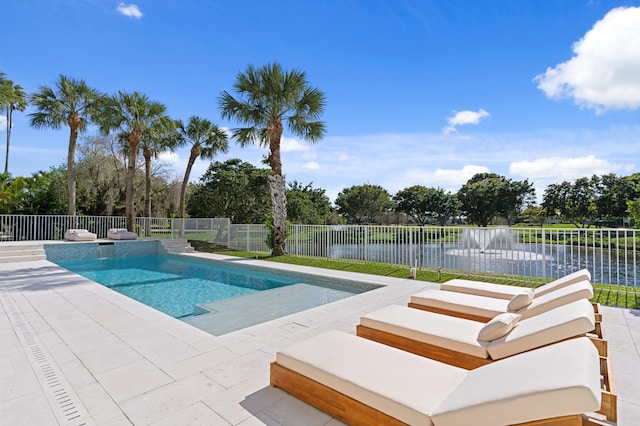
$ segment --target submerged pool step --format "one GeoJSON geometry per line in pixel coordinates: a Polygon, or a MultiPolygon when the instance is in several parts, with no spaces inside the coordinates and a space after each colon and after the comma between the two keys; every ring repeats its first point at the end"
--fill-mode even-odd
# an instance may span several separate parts
{"type": "Polygon", "coordinates": [[[215,335],[221,335],[280,317],[346,298],[354,295],[354,293],[304,283],[300,283],[262,291],[246,295],[197,305],[200,312],[206,311],[210,313],[184,318],[183,321],[203,330],[215,335]]]}

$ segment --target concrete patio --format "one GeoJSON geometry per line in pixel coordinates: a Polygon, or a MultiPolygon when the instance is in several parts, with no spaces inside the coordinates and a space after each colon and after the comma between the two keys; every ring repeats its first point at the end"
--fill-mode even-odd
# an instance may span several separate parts
{"type": "MultiPolygon", "coordinates": [[[[44,260],[0,264],[0,423],[10,425],[279,425],[337,425],[343,423],[269,385],[269,365],[279,349],[329,329],[336,329],[353,333],[361,315],[392,303],[406,304],[412,294],[437,284],[325,270],[325,275],[382,284],[382,288],[217,337],[170,317],[44,260]]],[[[640,311],[603,307],[604,328],[609,344],[618,395],[619,425],[630,426],[640,424],[640,311]]],[[[233,261],[306,272],[313,269],[251,260],[233,261]]],[[[221,259],[225,257],[206,254],[194,255],[221,259]]]]}

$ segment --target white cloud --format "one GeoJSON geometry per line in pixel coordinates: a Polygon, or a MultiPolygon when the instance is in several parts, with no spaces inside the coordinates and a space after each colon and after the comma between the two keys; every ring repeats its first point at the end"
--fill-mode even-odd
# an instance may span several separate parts
{"type": "Polygon", "coordinates": [[[128,5],[124,3],[120,3],[117,7],[117,11],[122,14],[122,15],[139,19],[143,16],[142,12],[136,4],[130,4],[128,5]]]}
{"type": "Polygon", "coordinates": [[[430,187],[440,187],[453,192],[457,192],[461,186],[465,184],[470,178],[479,173],[489,173],[490,171],[487,167],[475,165],[465,165],[460,169],[447,169],[439,168],[433,171],[411,170],[404,177],[405,182],[414,182],[409,185],[419,184],[430,187]]]}
{"type": "Polygon", "coordinates": [[[514,175],[525,177],[536,180],[545,179],[551,179],[556,182],[567,181],[572,181],[581,177],[590,177],[593,175],[602,175],[617,172],[624,167],[619,164],[614,164],[605,159],[596,158],[593,154],[588,156],[572,158],[551,157],[549,158],[541,158],[530,161],[526,160],[511,163],[509,167],[509,172],[514,175]]]}
{"type": "Polygon", "coordinates": [[[310,151],[310,146],[293,138],[283,137],[281,139],[281,152],[306,152],[310,151]]]}
{"type": "Polygon", "coordinates": [[[319,163],[315,162],[314,160],[303,165],[303,168],[310,170],[316,170],[320,168],[320,167],[319,163]]]}
{"type": "Polygon", "coordinates": [[[7,126],[7,121],[6,116],[0,116],[0,130],[5,130],[7,126]]]}
{"type": "Polygon", "coordinates": [[[553,68],[548,68],[546,72],[535,77],[538,86],[550,99],[572,98],[579,106],[593,109],[599,112],[606,109],[633,109],[640,108],[640,7],[613,8],[603,19],[599,21],[586,33],[584,37],[573,45],[574,56],[567,61],[559,64],[553,68]]]}
{"type": "Polygon", "coordinates": [[[453,132],[457,132],[457,126],[471,124],[478,125],[482,119],[488,117],[490,114],[483,109],[477,111],[464,110],[466,111],[454,111],[454,115],[448,119],[448,126],[443,129],[443,134],[447,135],[453,132]]]}

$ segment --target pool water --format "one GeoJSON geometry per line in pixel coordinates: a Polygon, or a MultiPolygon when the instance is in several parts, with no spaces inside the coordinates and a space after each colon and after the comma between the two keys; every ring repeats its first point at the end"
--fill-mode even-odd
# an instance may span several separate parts
{"type": "Polygon", "coordinates": [[[56,262],[61,266],[71,271],[163,312],[176,318],[188,317],[198,313],[195,305],[237,297],[303,282],[310,283],[296,277],[286,276],[181,257],[164,255],[142,256],[56,262]]]}

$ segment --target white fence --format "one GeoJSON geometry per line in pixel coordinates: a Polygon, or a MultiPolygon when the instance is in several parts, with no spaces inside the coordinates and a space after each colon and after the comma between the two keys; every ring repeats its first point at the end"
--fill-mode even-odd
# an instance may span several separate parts
{"type": "MultiPolygon", "coordinates": [[[[98,238],[106,238],[109,228],[126,228],[126,218],[119,216],[77,216],[55,215],[0,215],[0,241],[58,240],[63,239],[65,231],[70,228],[85,229],[97,234],[98,238]]],[[[227,235],[230,224],[229,219],[223,218],[193,219],[158,218],[146,218],[140,217],[135,219],[135,230],[140,238],[150,237],[157,238],[175,238],[180,237],[213,241],[223,235],[227,235]]],[[[222,242],[228,244],[227,239],[222,242]]]]}
{"type": "MultiPolygon", "coordinates": [[[[361,226],[343,225],[336,226],[292,225],[288,229],[286,252],[300,256],[324,257],[328,259],[397,264],[413,267],[457,272],[477,276],[488,273],[514,277],[538,278],[548,281],[584,268],[590,270],[593,283],[619,284],[635,291],[640,283],[640,243],[638,231],[631,229],[600,229],[508,228],[361,226]]],[[[229,246],[233,249],[254,252],[269,252],[265,242],[267,233],[265,225],[233,225],[229,246]]]]}
{"type": "MultiPolygon", "coordinates": [[[[630,229],[482,228],[460,227],[357,226],[291,225],[288,230],[286,251],[294,255],[363,262],[378,262],[464,273],[472,277],[488,273],[516,277],[538,278],[547,281],[584,268],[590,270],[593,283],[619,284],[635,292],[640,283],[640,244],[638,231],[630,229]]],[[[232,224],[226,218],[188,219],[156,218],[136,218],[135,230],[140,237],[184,238],[210,241],[236,250],[252,252],[268,252],[266,226],[259,224],[232,224]]],[[[108,228],[126,228],[125,217],[33,215],[0,215],[0,241],[47,240],[61,240],[67,228],[83,228],[95,233],[101,238],[106,238],[108,228]]]]}

